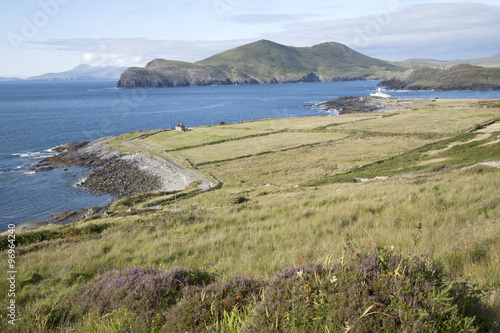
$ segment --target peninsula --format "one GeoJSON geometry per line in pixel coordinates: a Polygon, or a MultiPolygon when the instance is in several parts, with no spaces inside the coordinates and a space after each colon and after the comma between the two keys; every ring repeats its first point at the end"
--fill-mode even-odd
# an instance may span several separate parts
{"type": "Polygon", "coordinates": [[[117,87],[124,88],[194,86],[219,85],[257,84],[339,81],[373,79],[393,76],[405,69],[385,61],[369,57],[353,50],[345,45],[333,42],[319,44],[311,47],[295,47],[282,45],[268,40],[260,40],[215,55],[204,60],[193,63],[158,59],[151,61],[145,68],[131,67],[122,74],[117,87]]]}

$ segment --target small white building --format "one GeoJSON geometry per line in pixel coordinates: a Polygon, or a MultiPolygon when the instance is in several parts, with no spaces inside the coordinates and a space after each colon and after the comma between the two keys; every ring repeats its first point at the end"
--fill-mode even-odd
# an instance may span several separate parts
{"type": "Polygon", "coordinates": [[[183,132],[187,132],[188,130],[188,128],[183,124],[179,124],[181,125],[176,125],[175,130],[178,131],[183,132]]]}

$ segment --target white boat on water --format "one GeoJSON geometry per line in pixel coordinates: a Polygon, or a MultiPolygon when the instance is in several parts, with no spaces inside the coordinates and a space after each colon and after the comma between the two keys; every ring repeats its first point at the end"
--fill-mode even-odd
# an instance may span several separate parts
{"type": "Polygon", "coordinates": [[[375,93],[371,93],[370,95],[371,97],[386,98],[391,98],[391,96],[387,94],[382,92],[382,88],[378,88],[378,91],[375,93]]]}

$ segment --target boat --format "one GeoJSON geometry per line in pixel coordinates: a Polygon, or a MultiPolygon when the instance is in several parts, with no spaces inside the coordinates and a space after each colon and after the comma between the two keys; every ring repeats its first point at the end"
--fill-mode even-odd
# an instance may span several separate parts
{"type": "Polygon", "coordinates": [[[378,88],[378,91],[375,93],[371,93],[370,95],[371,97],[384,98],[391,98],[391,96],[387,94],[382,92],[382,88],[378,88]]]}

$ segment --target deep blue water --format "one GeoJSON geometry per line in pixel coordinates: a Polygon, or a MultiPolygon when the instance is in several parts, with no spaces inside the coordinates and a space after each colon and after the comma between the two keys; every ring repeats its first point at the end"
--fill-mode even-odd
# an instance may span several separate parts
{"type": "MultiPolygon", "coordinates": [[[[59,169],[47,172],[34,174],[29,172],[29,166],[51,154],[51,148],[74,141],[93,140],[105,136],[116,135],[136,130],[166,128],[183,122],[187,127],[215,124],[221,121],[228,123],[254,119],[320,115],[321,110],[301,107],[343,96],[367,96],[378,82],[370,81],[268,85],[198,87],[123,90],[114,88],[115,82],[90,82],[30,82],[0,83],[0,192],[0,231],[6,230],[9,223],[18,224],[28,221],[43,220],[52,214],[66,210],[106,204],[114,200],[109,196],[99,196],[91,195],[74,185],[84,176],[82,170],[75,168],[65,171],[59,169]]],[[[500,98],[500,92],[428,92],[390,91],[391,96],[399,98],[428,97],[451,98],[500,98]]]]}

